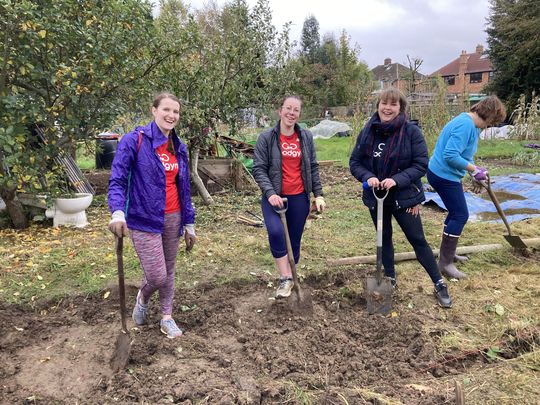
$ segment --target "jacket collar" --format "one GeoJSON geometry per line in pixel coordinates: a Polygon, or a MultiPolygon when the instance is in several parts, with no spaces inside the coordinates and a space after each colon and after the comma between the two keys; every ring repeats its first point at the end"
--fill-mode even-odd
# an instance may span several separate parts
{"type": "MultiPolygon", "coordinates": [[[[150,123],[140,128],[144,135],[150,138],[152,144],[152,148],[155,149],[164,144],[168,139],[161,131],[155,122],[156,121],[151,121],[150,123]]],[[[172,132],[173,138],[177,137],[175,130],[173,128],[172,132]]]]}
{"type": "MultiPolygon", "coordinates": [[[[294,129],[300,139],[302,136],[302,129],[297,123],[294,125],[294,129]]],[[[276,134],[278,137],[280,134],[280,120],[278,120],[276,125],[273,130],[274,134],[276,134]]]]}

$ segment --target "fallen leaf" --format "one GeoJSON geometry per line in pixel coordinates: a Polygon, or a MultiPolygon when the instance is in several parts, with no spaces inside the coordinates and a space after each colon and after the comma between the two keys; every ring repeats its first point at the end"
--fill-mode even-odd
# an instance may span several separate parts
{"type": "Polygon", "coordinates": [[[107,299],[109,297],[110,293],[110,291],[108,291],[104,293],[103,298],[103,299],[107,299]]]}
{"type": "Polygon", "coordinates": [[[21,328],[15,326],[15,329],[20,332],[25,331],[23,330],[25,329],[21,328]]]}

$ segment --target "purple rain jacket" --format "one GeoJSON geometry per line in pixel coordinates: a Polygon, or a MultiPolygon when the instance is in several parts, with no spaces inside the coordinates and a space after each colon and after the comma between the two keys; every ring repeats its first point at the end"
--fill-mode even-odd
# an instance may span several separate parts
{"type": "MultiPolygon", "coordinates": [[[[124,211],[128,228],[151,233],[162,233],[164,223],[165,201],[165,169],[155,149],[167,141],[167,140],[153,120],[149,125],[139,127],[125,135],[120,140],[112,165],[111,176],[109,180],[108,203],[111,213],[117,210],[124,211]],[[139,132],[142,136],[139,145],[139,132]]],[[[173,141],[179,168],[177,180],[181,209],[181,222],[178,235],[183,235],[185,224],[194,224],[195,212],[191,200],[190,180],[187,147],[182,143],[173,130],[173,141]]]]}

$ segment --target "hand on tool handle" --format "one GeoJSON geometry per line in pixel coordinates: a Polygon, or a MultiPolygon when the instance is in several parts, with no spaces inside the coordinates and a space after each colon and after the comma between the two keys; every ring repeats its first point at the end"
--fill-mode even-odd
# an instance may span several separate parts
{"type": "Polygon", "coordinates": [[[284,208],[284,202],[282,198],[276,194],[273,195],[272,195],[268,198],[268,202],[275,208],[282,209],[284,208]]]}
{"type": "Polygon", "coordinates": [[[108,229],[116,236],[120,238],[124,236],[128,236],[128,230],[125,218],[124,211],[118,210],[113,212],[111,219],[108,225],[108,229]]]}
{"type": "Polygon", "coordinates": [[[472,191],[477,194],[482,192],[483,188],[487,187],[488,170],[483,167],[476,166],[474,170],[469,173],[473,181],[473,186],[472,191]]]}
{"type": "Polygon", "coordinates": [[[476,166],[474,170],[470,172],[469,173],[474,180],[478,182],[484,181],[487,180],[488,171],[487,168],[476,166]]]}
{"type": "Polygon", "coordinates": [[[366,189],[370,187],[372,188],[379,189],[387,189],[387,190],[395,186],[396,186],[396,182],[391,178],[387,178],[381,181],[379,181],[376,177],[372,177],[367,180],[368,181],[363,182],[363,188],[366,189]]]}

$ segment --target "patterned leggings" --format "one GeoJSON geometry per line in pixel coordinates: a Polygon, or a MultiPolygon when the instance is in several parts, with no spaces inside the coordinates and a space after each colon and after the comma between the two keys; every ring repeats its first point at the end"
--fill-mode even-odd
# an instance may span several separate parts
{"type": "Polygon", "coordinates": [[[176,258],[180,239],[179,232],[181,217],[180,211],[175,213],[165,214],[164,228],[162,234],[151,233],[135,230],[130,230],[130,234],[134,248],[139,258],[144,274],[140,289],[143,301],[148,302],[152,294],[159,289],[159,296],[161,312],[164,315],[171,315],[174,294],[176,258]]]}

